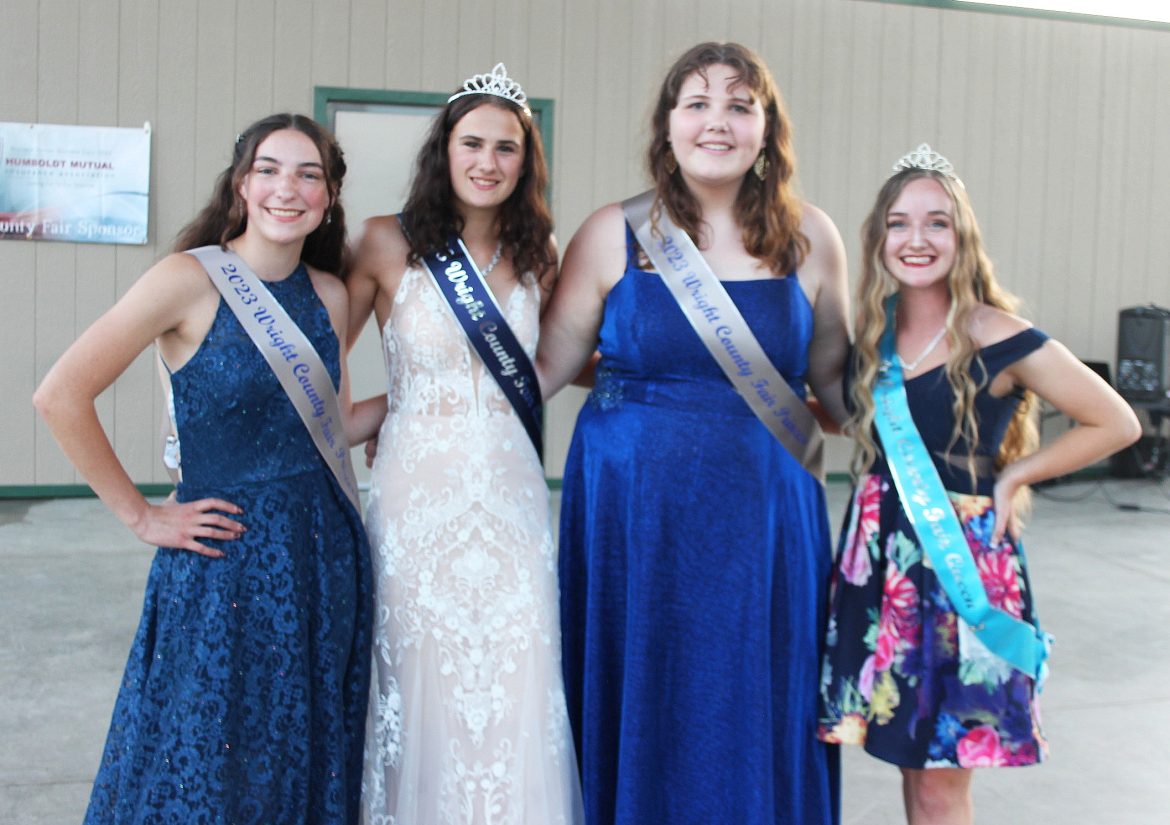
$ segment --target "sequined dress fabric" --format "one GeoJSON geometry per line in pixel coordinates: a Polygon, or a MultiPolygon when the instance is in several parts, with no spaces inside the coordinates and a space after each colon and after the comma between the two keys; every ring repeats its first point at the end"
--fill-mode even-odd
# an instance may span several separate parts
{"type": "MultiPolygon", "coordinates": [[[[607,296],[600,336],[601,359],[594,388],[579,416],[565,470],[561,520],[560,562],[566,691],[582,771],[587,821],[592,825],[677,825],[697,823],[820,825],[837,821],[836,751],[816,741],[816,687],[831,554],[824,491],[756,418],[696,335],[658,274],[638,269],[632,235],[627,230],[627,271],[607,296]]],[[[778,371],[802,394],[813,324],[812,309],[795,276],[723,283],[778,371]]]]}
{"type": "MultiPolygon", "coordinates": [[[[183,550],[158,548],[149,574],[142,616],[129,657],[85,822],[90,823],[264,823],[347,824],[357,819],[368,681],[371,609],[369,555],[360,518],[318,454],[307,431],[267,363],[222,299],[211,328],[195,355],[171,376],[185,476],[177,491],[180,502],[215,496],[240,505],[247,532],[232,542],[205,541],[227,554],[217,560],[183,550]]],[[[286,278],[266,285],[314,345],[336,384],[340,375],[338,341],[303,265],[286,278]]]]}
{"type": "MultiPolygon", "coordinates": [[[[373,825],[557,825],[580,822],[580,797],[561,680],[555,551],[551,535],[548,492],[541,465],[518,416],[477,357],[427,271],[415,267],[405,271],[382,335],[388,370],[389,412],[381,429],[366,518],[374,557],[377,611],[362,820],[373,825]]],[[[538,338],[539,291],[535,279],[527,275],[500,300],[501,310],[530,358],[538,338]]]]}

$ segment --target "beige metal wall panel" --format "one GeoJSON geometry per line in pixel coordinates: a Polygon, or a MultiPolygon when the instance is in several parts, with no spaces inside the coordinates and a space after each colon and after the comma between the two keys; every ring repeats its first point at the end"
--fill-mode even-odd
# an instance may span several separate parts
{"type": "MultiPolygon", "coordinates": [[[[153,122],[150,244],[142,248],[2,240],[0,258],[7,313],[0,331],[0,383],[9,395],[0,412],[0,486],[73,484],[78,480],[27,402],[37,382],[68,343],[161,255],[209,195],[214,179],[230,160],[233,134],[248,123],[275,110],[311,112],[316,85],[442,92],[502,59],[533,96],[554,99],[553,204],[561,249],[591,210],[642,189],[649,112],[664,70],[681,51],[702,39],[736,39],[758,50],[771,66],[794,121],[801,191],[836,220],[856,274],[859,226],[893,159],[925,139],[951,158],[965,180],[1002,280],[1024,300],[1026,314],[1084,358],[1113,362],[1118,309],[1170,300],[1170,98],[1162,89],[1170,71],[1170,32],[842,0],[271,0],[2,0],[5,24],[0,30],[0,77],[13,78],[0,101],[0,120],[130,126],[153,122]]],[[[161,406],[149,353],[98,401],[99,412],[135,481],[164,482],[156,448],[161,406]]],[[[548,473],[558,477],[583,391],[569,390],[549,404],[548,473]]],[[[836,439],[830,443],[830,469],[844,469],[848,448],[836,439]]],[[[368,378],[383,370],[376,354],[351,366],[368,378]]]]}
{"type": "Polygon", "coordinates": [[[0,326],[0,351],[5,355],[0,361],[0,386],[4,386],[5,398],[0,408],[0,485],[32,484],[36,453],[36,429],[31,397],[41,373],[37,368],[35,325],[32,310],[36,303],[36,257],[34,243],[22,241],[0,242],[0,282],[3,286],[6,319],[0,326]]]}
{"type": "MultiPolygon", "coordinates": [[[[77,104],[74,118],[63,122],[106,124],[118,107],[123,91],[120,50],[108,48],[110,43],[119,41],[118,3],[108,2],[78,2],[75,13],[79,22],[76,59],[72,66],[76,73],[77,104]]],[[[74,261],[69,273],[72,279],[75,313],[72,327],[66,328],[64,338],[72,338],[91,324],[113,304],[121,293],[118,276],[119,246],[93,244],[59,244],[37,243],[38,250],[57,245],[73,250],[74,261]]],[[[66,463],[50,436],[41,428],[38,440],[44,447],[36,467],[38,483],[59,483],[62,477],[80,483],[80,478],[66,463]]],[[[134,390],[129,381],[100,396],[96,402],[99,418],[112,434],[117,425],[116,398],[121,395],[124,403],[134,390]]],[[[145,387],[131,419],[138,420],[154,411],[148,402],[155,396],[154,387],[145,387]]],[[[154,199],[150,218],[153,222],[162,203],[154,199]]],[[[163,72],[164,68],[151,54],[150,63],[154,71],[163,72]]],[[[54,359],[60,352],[55,346],[51,354],[54,359]]],[[[66,347],[70,341],[58,339],[66,347]]]]}
{"type": "Polygon", "coordinates": [[[314,19],[314,0],[280,0],[278,14],[275,5],[267,31],[271,32],[273,43],[274,63],[272,68],[273,82],[273,98],[270,104],[271,111],[300,111],[304,106],[304,89],[313,85],[314,26],[304,24],[314,19]]]}
{"type": "MultiPolygon", "coordinates": [[[[36,302],[36,245],[30,241],[0,241],[0,283],[5,299],[5,322],[0,324],[0,385],[4,388],[5,398],[0,407],[0,484],[30,483],[35,465],[35,428],[30,399],[38,378],[34,312],[36,302]]],[[[7,91],[0,99],[0,119],[25,123],[36,118],[37,105],[36,82],[37,74],[38,6],[31,2],[4,8],[4,25],[0,26],[0,76],[7,79],[7,91]]]]}

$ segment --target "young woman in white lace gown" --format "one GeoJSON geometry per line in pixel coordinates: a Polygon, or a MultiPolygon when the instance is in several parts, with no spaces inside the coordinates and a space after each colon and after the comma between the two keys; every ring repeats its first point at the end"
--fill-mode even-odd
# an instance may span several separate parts
{"type": "Polygon", "coordinates": [[[473,349],[420,257],[445,246],[453,232],[460,235],[530,359],[535,353],[541,302],[557,261],[544,192],[548,175],[537,130],[518,87],[480,76],[494,92],[457,94],[437,115],[418,157],[407,207],[409,238],[396,215],[377,216],[366,223],[349,280],[352,328],[358,330],[374,310],[388,367],[389,412],[380,431],[366,519],[374,558],[376,605],[373,672],[363,787],[363,816],[370,825],[522,825],[553,825],[580,822],[580,793],[562,686],[555,553],[550,530],[549,501],[540,459],[518,416],[473,349]]]}

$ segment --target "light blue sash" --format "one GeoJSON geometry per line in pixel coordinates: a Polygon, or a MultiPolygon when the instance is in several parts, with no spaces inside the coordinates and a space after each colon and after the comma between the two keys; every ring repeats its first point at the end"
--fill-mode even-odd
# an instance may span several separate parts
{"type": "Polygon", "coordinates": [[[962,620],[966,622],[983,645],[1014,668],[1033,678],[1038,685],[1043,681],[1051,637],[1033,625],[991,606],[959,520],[933,462],[911,417],[904,385],[901,363],[896,354],[894,309],[898,298],[894,294],[886,302],[886,327],[880,344],[882,363],[874,390],[875,424],[903,509],[913,526],[943,588],[962,620]]]}

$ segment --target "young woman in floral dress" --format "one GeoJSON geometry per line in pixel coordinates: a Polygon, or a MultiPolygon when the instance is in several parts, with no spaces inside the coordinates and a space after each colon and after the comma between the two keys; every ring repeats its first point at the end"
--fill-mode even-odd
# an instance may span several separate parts
{"type": "Polygon", "coordinates": [[[863,267],[858,293],[858,329],[849,390],[857,483],[835,565],[821,694],[820,738],[828,742],[862,744],[870,754],[901,767],[909,823],[971,823],[971,767],[1033,765],[1046,756],[1036,705],[1037,681],[990,651],[959,618],[902,502],[875,427],[875,388],[884,365],[879,348],[890,317],[910,415],[954,509],[990,606],[1034,626],[1033,596],[1019,539],[1018,509],[1027,485],[1077,470],[1131,443],[1140,433],[1135,416],[1123,400],[1065,348],[1013,313],[1016,303],[994,277],[966,191],[945,159],[923,146],[903,159],[882,189],[863,230],[863,267]],[[1078,424],[1037,451],[1033,397],[1043,398],[1078,424]],[[896,294],[896,310],[887,315],[886,301],[896,294]]]}

